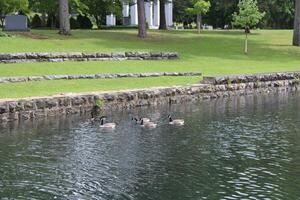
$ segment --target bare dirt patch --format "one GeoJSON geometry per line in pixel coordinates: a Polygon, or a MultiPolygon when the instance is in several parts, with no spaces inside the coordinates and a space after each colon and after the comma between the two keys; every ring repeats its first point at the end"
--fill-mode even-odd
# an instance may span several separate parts
{"type": "Polygon", "coordinates": [[[29,38],[34,39],[40,39],[38,40],[48,39],[48,37],[44,35],[34,33],[30,32],[19,32],[21,33],[16,33],[14,34],[29,38]]]}

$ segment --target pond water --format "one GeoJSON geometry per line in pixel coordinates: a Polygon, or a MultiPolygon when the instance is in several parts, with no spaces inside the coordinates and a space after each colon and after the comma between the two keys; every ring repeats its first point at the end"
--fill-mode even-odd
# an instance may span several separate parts
{"type": "Polygon", "coordinates": [[[239,97],[179,105],[142,108],[129,111],[115,112],[109,115],[109,120],[119,123],[114,132],[101,130],[97,124],[91,124],[88,116],[73,116],[66,119],[56,117],[17,124],[2,125],[0,132],[0,199],[133,199],[144,200],[225,199],[300,199],[300,92],[272,94],[257,96],[239,97]],[[135,115],[149,117],[158,122],[158,128],[151,130],[146,130],[132,123],[130,117],[135,115]],[[167,124],[165,118],[169,113],[186,120],[186,125],[182,127],[174,127],[167,124]]]}

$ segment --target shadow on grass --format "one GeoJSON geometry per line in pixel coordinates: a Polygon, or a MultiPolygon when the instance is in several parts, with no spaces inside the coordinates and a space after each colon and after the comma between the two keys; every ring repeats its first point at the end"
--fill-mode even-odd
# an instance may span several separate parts
{"type": "MultiPolygon", "coordinates": [[[[297,59],[300,55],[300,51],[295,49],[285,49],[281,47],[287,47],[289,45],[264,43],[263,41],[259,41],[255,38],[249,38],[249,46],[250,52],[247,56],[243,53],[244,43],[244,34],[242,30],[228,31],[224,30],[208,31],[204,31],[199,35],[195,30],[175,31],[165,31],[149,30],[149,36],[145,39],[141,39],[137,38],[137,30],[133,30],[95,30],[91,31],[83,30],[74,30],[72,36],[59,36],[56,30],[34,30],[33,33],[41,36],[48,37],[49,39],[41,41],[41,46],[44,41],[51,40],[63,40],[70,43],[74,42],[74,45],[78,45],[81,43],[93,43],[94,47],[98,45],[100,51],[104,49],[119,51],[175,51],[179,52],[182,58],[186,60],[192,60],[196,58],[208,58],[229,59],[237,61],[239,60],[244,61],[250,60],[255,61],[264,61],[268,60],[276,62],[285,62],[297,59]]],[[[253,32],[251,35],[255,36],[264,34],[262,33],[253,32]]],[[[61,49],[57,49],[58,51],[62,51],[61,49]]],[[[78,50],[78,47],[73,49],[78,50]]]]}

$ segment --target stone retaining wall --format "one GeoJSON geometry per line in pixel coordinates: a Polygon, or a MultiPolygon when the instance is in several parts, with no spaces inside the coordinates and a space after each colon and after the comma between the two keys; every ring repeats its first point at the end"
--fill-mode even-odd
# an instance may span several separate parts
{"type": "Polygon", "coordinates": [[[284,73],[266,73],[262,74],[244,75],[232,75],[228,76],[210,77],[204,77],[202,83],[207,84],[219,85],[226,84],[244,83],[257,82],[265,82],[270,81],[285,80],[289,80],[300,79],[300,72],[288,72],[284,73]]]}
{"type": "Polygon", "coordinates": [[[29,98],[21,100],[4,100],[0,101],[0,122],[19,120],[24,120],[39,117],[37,118],[59,114],[62,115],[90,112],[97,99],[103,100],[103,110],[109,112],[114,109],[120,109],[131,108],[141,106],[164,104],[181,103],[191,101],[197,101],[205,99],[212,99],[222,97],[227,97],[239,95],[247,95],[255,93],[263,93],[275,91],[297,90],[300,83],[298,79],[294,79],[292,80],[281,80],[260,82],[256,82],[229,84],[216,85],[208,84],[200,84],[183,87],[170,87],[118,92],[108,93],[74,94],[60,96],[37,98],[29,98]]]}
{"type": "Polygon", "coordinates": [[[178,53],[174,52],[123,52],[101,53],[102,52],[90,53],[72,52],[70,53],[0,53],[0,63],[11,63],[34,62],[52,62],[75,61],[96,61],[117,60],[170,60],[179,58],[178,53]]]}
{"type": "Polygon", "coordinates": [[[127,73],[107,74],[94,74],[74,75],[51,75],[39,76],[19,77],[0,77],[0,83],[10,83],[19,82],[36,81],[55,80],[59,80],[63,79],[67,80],[80,79],[103,79],[124,78],[135,78],[152,77],[173,76],[201,76],[202,74],[198,72],[160,72],[156,73],[127,73]]]}

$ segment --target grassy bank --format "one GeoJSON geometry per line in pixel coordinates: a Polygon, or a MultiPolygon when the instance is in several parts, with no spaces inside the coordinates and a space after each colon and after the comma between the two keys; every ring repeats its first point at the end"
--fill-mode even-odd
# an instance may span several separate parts
{"type": "MultiPolygon", "coordinates": [[[[141,40],[136,37],[136,30],[109,30],[85,31],[81,30],[73,31],[73,36],[67,37],[57,35],[57,31],[41,30],[34,30],[30,33],[20,34],[16,33],[13,37],[0,37],[0,52],[46,52],[69,51],[90,52],[99,51],[103,52],[120,51],[178,51],[181,57],[178,61],[124,61],[80,62],[44,63],[0,64],[0,76],[18,76],[60,74],[89,74],[94,73],[139,72],[184,71],[197,71],[202,72],[206,75],[236,74],[245,73],[288,71],[300,70],[300,48],[291,46],[292,31],[286,30],[266,30],[254,31],[250,37],[249,48],[249,55],[244,55],[243,50],[244,34],[239,31],[205,31],[199,35],[194,31],[173,31],[169,32],[151,31],[147,40],[141,40]]],[[[163,78],[108,80],[50,81],[40,82],[37,87],[37,82],[31,83],[5,84],[0,85],[0,98],[14,97],[35,96],[56,94],[62,92],[77,92],[110,90],[167,85],[180,85],[198,82],[198,78],[182,77],[174,77],[167,80],[163,78]],[[56,88],[51,90],[48,88],[56,88]]]]}
{"type": "Polygon", "coordinates": [[[133,78],[109,79],[75,80],[71,80],[67,81],[61,80],[46,81],[36,82],[18,83],[10,84],[0,84],[0,96],[7,98],[18,98],[36,96],[45,96],[63,93],[75,93],[99,91],[108,91],[119,90],[134,89],[154,87],[164,86],[181,85],[185,85],[194,83],[199,81],[199,77],[189,77],[188,79],[184,77],[154,77],[152,78],[133,78]]]}

